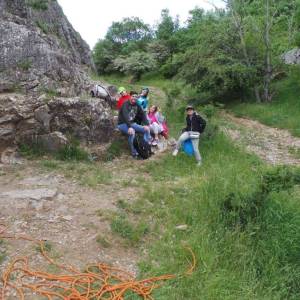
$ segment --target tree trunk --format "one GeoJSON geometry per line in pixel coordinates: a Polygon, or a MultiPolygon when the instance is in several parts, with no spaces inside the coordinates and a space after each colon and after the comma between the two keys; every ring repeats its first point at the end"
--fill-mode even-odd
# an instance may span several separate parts
{"type": "Polygon", "coordinates": [[[270,31],[271,27],[270,18],[270,5],[269,0],[265,0],[266,2],[266,20],[264,36],[265,48],[265,66],[264,87],[264,101],[269,102],[271,102],[272,98],[270,87],[272,76],[272,70],[271,57],[270,36],[270,31]]]}

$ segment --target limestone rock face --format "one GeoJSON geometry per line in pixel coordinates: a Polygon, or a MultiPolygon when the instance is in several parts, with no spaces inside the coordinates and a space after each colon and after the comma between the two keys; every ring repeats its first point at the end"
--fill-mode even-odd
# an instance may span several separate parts
{"type": "Polygon", "coordinates": [[[70,24],[56,0],[0,0],[0,31],[1,35],[0,44],[0,92],[13,91],[20,90],[41,92],[50,91],[54,91],[65,96],[72,96],[80,94],[89,83],[89,81],[86,70],[95,68],[91,58],[91,52],[88,46],[70,24]]]}
{"type": "Polygon", "coordinates": [[[23,143],[30,143],[36,141],[42,141],[42,144],[50,151],[56,151],[68,142],[66,137],[71,136],[78,139],[85,144],[96,143],[104,143],[109,141],[113,131],[112,113],[109,105],[105,100],[99,99],[85,99],[77,97],[69,98],[55,98],[48,100],[44,94],[38,98],[26,96],[21,94],[0,94],[0,153],[9,147],[23,143]]]}
{"type": "Polygon", "coordinates": [[[299,48],[295,48],[285,53],[282,57],[283,61],[287,64],[291,65],[296,64],[300,64],[300,50],[299,48]]]}

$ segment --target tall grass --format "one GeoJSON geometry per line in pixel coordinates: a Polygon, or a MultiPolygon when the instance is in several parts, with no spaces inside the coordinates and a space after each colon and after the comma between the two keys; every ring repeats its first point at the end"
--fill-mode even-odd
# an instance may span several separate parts
{"type": "Polygon", "coordinates": [[[168,282],[160,289],[155,292],[155,299],[298,299],[300,295],[300,208],[299,204],[300,194],[297,185],[300,181],[300,171],[283,168],[268,168],[255,156],[248,154],[237,148],[223,134],[217,134],[211,139],[204,140],[201,147],[204,163],[203,167],[199,169],[195,167],[195,161],[181,154],[176,158],[165,156],[162,160],[151,162],[146,171],[153,177],[141,199],[152,205],[145,205],[145,219],[149,214],[156,224],[149,248],[149,257],[139,265],[143,274],[181,273],[186,269],[190,258],[183,245],[189,245],[195,253],[197,260],[197,267],[192,275],[168,282]],[[188,226],[186,231],[177,230],[176,226],[184,223],[188,226]]]}

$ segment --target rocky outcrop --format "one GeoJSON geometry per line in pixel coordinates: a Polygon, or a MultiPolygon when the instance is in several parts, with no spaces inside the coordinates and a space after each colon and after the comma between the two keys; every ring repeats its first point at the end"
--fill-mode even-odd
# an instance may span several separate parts
{"type": "Polygon", "coordinates": [[[0,0],[0,30],[1,34],[0,45],[0,92],[21,90],[39,92],[50,92],[65,96],[72,96],[80,94],[88,84],[89,80],[86,71],[89,69],[94,68],[89,47],[74,29],[65,16],[61,8],[56,0],[0,0]]]}
{"type": "Polygon", "coordinates": [[[282,55],[282,58],[285,63],[291,65],[296,64],[300,64],[300,49],[298,48],[296,48],[289,51],[282,55]]]}
{"type": "Polygon", "coordinates": [[[92,143],[103,143],[108,142],[111,136],[113,129],[111,110],[108,104],[105,100],[97,99],[85,99],[77,97],[71,98],[58,98],[48,99],[46,95],[43,95],[38,98],[25,96],[20,94],[0,94],[0,154],[8,147],[24,143],[29,144],[33,142],[38,142],[50,151],[55,151],[62,147],[68,143],[67,137],[73,137],[88,145],[92,143]]]}

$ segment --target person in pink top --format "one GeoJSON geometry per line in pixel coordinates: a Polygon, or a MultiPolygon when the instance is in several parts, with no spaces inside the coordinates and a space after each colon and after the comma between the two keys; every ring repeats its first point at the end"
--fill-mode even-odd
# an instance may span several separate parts
{"type": "Polygon", "coordinates": [[[159,138],[158,135],[162,133],[164,129],[163,128],[162,121],[162,117],[158,110],[158,107],[153,105],[150,108],[147,116],[150,124],[150,131],[153,135],[154,133],[154,139],[152,142],[152,146],[157,146],[159,138]]]}

